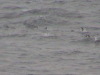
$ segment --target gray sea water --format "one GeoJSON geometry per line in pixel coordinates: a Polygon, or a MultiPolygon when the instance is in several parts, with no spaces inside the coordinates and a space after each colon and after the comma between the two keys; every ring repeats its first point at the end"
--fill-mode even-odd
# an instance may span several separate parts
{"type": "Polygon", "coordinates": [[[94,36],[98,34],[99,37],[100,29],[100,0],[0,0],[0,75],[100,75],[100,43],[98,42],[94,42],[94,39],[91,40],[84,37],[79,33],[77,32],[80,32],[80,27],[86,27],[89,32],[93,33],[93,37],[94,36]],[[44,28],[47,27],[47,30],[44,28]]]}

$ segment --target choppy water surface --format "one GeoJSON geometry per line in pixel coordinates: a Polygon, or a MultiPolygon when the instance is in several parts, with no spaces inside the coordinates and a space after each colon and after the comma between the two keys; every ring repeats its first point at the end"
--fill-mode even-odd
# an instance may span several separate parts
{"type": "Polygon", "coordinates": [[[86,27],[88,31],[89,31],[94,35],[92,36],[98,35],[99,37],[100,28],[99,23],[100,25],[100,1],[98,0],[92,1],[94,0],[42,0],[4,0],[0,1],[0,75],[99,75],[100,73],[100,43],[98,42],[94,42],[93,36],[92,39],[90,39],[85,38],[79,33],[77,32],[80,32],[80,27],[86,27]]]}

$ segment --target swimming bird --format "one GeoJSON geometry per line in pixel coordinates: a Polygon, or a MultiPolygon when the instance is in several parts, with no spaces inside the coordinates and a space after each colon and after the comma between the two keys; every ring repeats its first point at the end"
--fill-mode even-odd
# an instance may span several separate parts
{"type": "Polygon", "coordinates": [[[81,31],[83,32],[87,32],[86,28],[81,27],[81,31]]]}
{"type": "Polygon", "coordinates": [[[84,40],[90,41],[94,41],[93,40],[92,36],[88,35],[85,35],[84,38],[84,40]]]}
{"type": "Polygon", "coordinates": [[[96,36],[94,36],[94,40],[95,44],[96,42],[100,42],[100,37],[96,36]]]}
{"type": "Polygon", "coordinates": [[[56,34],[52,31],[54,30],[49,30],[48,27],[45,27],[43,31],[41,32],[41,36],[44,37],[56,37],[56,34]]]}
{"type": "Polygon", "coordinates": [[[86,30],[86,27],[81,27],[81,31],[77,32],[79,33],[84,37],[86,38],[87,36],[89,38],[91,34],[91,33],[86,30]]]}

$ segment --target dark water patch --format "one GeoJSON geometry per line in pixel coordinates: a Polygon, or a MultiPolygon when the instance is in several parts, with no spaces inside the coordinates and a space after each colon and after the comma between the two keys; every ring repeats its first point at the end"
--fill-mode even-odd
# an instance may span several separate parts
{"type": "Polygon", "coordinates": [[[71,11],[71,12],[67,10],[60,8],[42,8],[40,9],[33,9],[22,12],[21,15],[25,15],[29,14],[34,16],[35,15],[39,15],[37,16],[42,15],[46,15],[44,16],[49,15],[52,16],[50,15],[60,17],[68,19],[79,19],[90,16],[89,14],[81,13],[75,11],[71,11]]]}
{"type": "Polygon", "coordinates": [[[52,13],[56,13],[55,14],[59,13],[63,13],[68,12],[66,10],[59,8],[42,8],[40,9],[33,9],[23,12],[23,14],[27,14],[40,15],[48,15],[52,13]]]}
{"type": "Polygon", "coordinates": [[[95,60],[94,64],[95,63],[96,64],[100,64],[100,60],[95,60]]]}
{"type": "Polygon", "coordinates": [[[66,51],[54,51],[52,55],[56,56],[63,55],[67,55],[69,53],[66,51]]]}
{"type": "Polygon", "coordinates": [[[77,50],[72,51],[68,50],[70,51],[66,50],[68,51],[56,51],[52,52],[51,56],[52,55],[57,56],[62,56],[73,55],[77,55],[85,53],[86,52],[84,52],[77,50]]]}
{"type": "Polygon", "coordinates": [[[34,2],[37,2],[37,0],[25,0],[25,4],[30,4],[34,2]]]}
{"type": "Polygon", "coordinates": [[[89,26],[85,27],[84,28],[92,30],[100,30],[100,27],[87,27],[89,26]]]}
{"type": "Polygon", "coordinates": [[[48,11],[49,14],[63,14],[69,12],[67,10],[60,8],[47,8],[44,10],[48,11]]]}
{"type": "Polygon", "coordinates": [[[21,13],[15,12],[12,12],[8,13],[0,13],[0,19],[5,19],[3,18],[8,19],[17,18],[21,16],[21,13]]]}
{"type": "Polygon", "coordinates": [[[100,66],[95,66],[97,67],[90,67],[95,70],[100,70],[100,66]]]}
{"type": "Polygon", "coordinates": [[[71,11],[71,12],[67,10],[59,8],[49,8],[44,10],[47,10],[49,14],[54,15],[61,16],[59,17],[72,18],[83,18],[87,16],[89,16],[89,14],[81,13],[75,11],[71,11]]]}
{"type": "Polygon", "coordinates": [[[29,54],[25,53],[23,53],[19,55],[21,56],[24,57],[22,56],[27,56],[29,54]]]}
{"type": "Polygon", "coordinates": [[[25,57],[30,56],[26,53],[23,53],[19,55],[18,58],[27,58],[25,57]]]}
{"type": "Polygon", "coordinates": [[[100,24],[100,20],[96,19],[97,20],[94,20],[91,22],[95,24],[96,23],[100,24]]]}
{"type": "Polygon", "coordinates": [[[26,34],[13,34],[9,35],[0,35],[0,38],[3,38],[8,37],[6,38],[11,37],[26,37],[28,35],[26,34]]]}
{"type": "Polygon", "coordinates": [[[52,55],[51,53],[46,53],[48,54],[40,54],[36,57],[35,58],[35,59],[39,59],[40,62],[61,62],[59,61],[63,62],[61,61],[66,61],[66,59],[61,57],[52,55]]]}
{"type": "Polygon", "coordinates": [[[28,65],[26,64],[30,65],[28,64],[32,65],[30,64],[36,64],[36,62],[30,61],[26,61],[22,60],[25,58],[20,59],[23,61],[15,62],[16,65],[28,65]]]}
{"type": "Polygon", "coordinates": [[[69,73],[67,74],[47,74],[50,75],[78,75],[76,74],[69,73]]]}
{"type": "Polygon", "coordinates": [[[23,11],[23,15],[27,14],[38,15],[44,15],[48,14],[48,11],[44,11],[44,9],[30,9],[32,10],[28,10],[24,12],[23,11]]]}
{"type": "Polygon", "coordinates": [[[23,22],[23,26],[24,25],[28,28],[34,29],[32,28],[38,28],[38,25],[35,25],[34,20],[33,22],[28,19],[29,20],[26,20],[23,22]]]}
{"type": "Polygon", "coordinates": [[[65,75],[77,75],[75,74],[62,74],[65,75]]]}
{"type": "Polygon", "coordinates": [[[62,9],[58,9],[60,10],[51,10],[53,11],[49,13],[53,15],[54,15],[65,18],[69,19],[67,18],[72,19],[80,19],[88,17],[91,17],[91,14],[83,13],[81,13],[77,11],[70,11],[62,9]]]}
{"type": "MultiPolygon", "coordinates": [[[[92,12],[94,15],[95,16],[100,18],[100,9],[98,9],[92,12]]],[[[100,5],[99,3],[97,6],[100,5]]],[[[99,21],[100,23],[100,20],[96,20],[99,21]]],[[[92,4],[93,5],[96,3],[92,4]]]]}
{"type": "Polygon", "coordinates": [[[51,38],[51,40],[55,39],[55,40],[59,39],[59,36],[53,35],[49,36],[40,36],[38,40],[50,40],[51,38]]]}
{"type": "Polygon", "coordinates": [[[90,58],[85,59],[87,60],[94,61],[97,59],[93,57],[90,58]]]}
{"type": "Polygon", "coordinates": [[[90,37],[89,37],[86,35],[81,33],[79,36],[79,33],[81,32],[76,32],[77,34],[76,35],[78,36],[73,36],[72,41],[71,39],[70,43],[75,44],[86,45],[84,44],[89,45],[94,43],[94,39],[93,36],[92,38],[93,34],[89,33],[90,37]]]}
{"type": "Polygon", "coordinates": [[[40,75],[38,74],[25,74],[28,75],[40,75]]]}
{"type": "MultiPolygon", "coordinates": [[[[40,4],[40,0],[25,0],[26,5],[27,4],[30,4],[34,2],[34,3],[37,2],[38,3],[39,2],[40,4]]],[[[44,0],[43,1],[44,3],[44,0]]]]}
{"type": "Polygon", "coordinates": [[[37,70],[33,69],[32,71],[32,69],[28,69],[28,71],[33,72],[31,71],[37,72],[41,72],[46,73],[51,71],[44,69],[45,70],[40,69],[42,70],[37,70]]]}
{"type": "Polygon", "coordinates": [[[41,25],[45,24],[45,21],[47,25],[47,22],[44,20],[40,18],[41,19],[37,19],[31,18],[26,20],[22,23],[27,27],[30,28],[37,28],[39,24],[40,25],[41,25]]]}
{"type": "Polygon", "coordinates": [[[15,27],[8,24],[1,24],[0,27],[0,29],[8,30],[9,29],[15,29],[15,27]]]}
{"type": "Polygon", "coordinates": [[[21,9],[23,8],[18,6],[14,6],[8,5],[10,6],[5,6],[1,8],[3,9],[10,10],[14,10],[21,9]]]}
{"type": "Polygon", "coordinates": [[[37,26],[41,26],[54,25],[71,25],[71,22],[64,20],[63,20],[59,17],[54,16],[50,15],[51,16],[40,17],[36,19],[32,18],[25,20],[23,23],[26,27],[31,28],[37,28],[37,26]]]}
{"type": "Polygon", "coordinates": [[[70,52],[66,55],[70,55],[68,56],[73,55],[71,56],[76,55],[74,56],[78,55],[77,56],[85,53],[85,52],[77,50],[75,50],[70,52]]]}
{"type": "Polygon", "coordinates": [[[28,75],[37,75],[35,74],[25,74],[28,75]]]}
{"type": "Polygon", "coordinates": [[[100,42],[94,42],[95,48],[98,48],[96,49],[100,48],[100,42]]]}
{"type": "Polygon", "coordinates": [[[67,10],[59,8],[44,8],[42,9],[34,9],[23,12],[23,14],[27,14],[40,15],[55,15],[60,17],[69,18],[82,18],[87,17],[87,14],[77,12],[73,11],[71,12],[67,10]]]}
{"type": "Polygon", "coordinates": [[[55,1],[51,2],[51,4],[58,4],[63,5],[61,4],[66,4],[68,2],[65,0],[53,0],[55,1]]]}
{"type": "Polygon", "coordinates": [[[93,0],[73,0],[72,3],[73,1],[76,2],[93,2],[93,0]]]}
{"type": "Polygon", "coordinates": [[[80,18],[80,19],[85,17],[82,15],[82,14],[74,12],[67,12],[62,14],[60,13],[53,13],[56,14],[58,16],[68,18],[76,18],[76,19],[80,18]]]}
{"type": "Polygon", "coordinates": [[[69,53],[70,54],[77,54],[84,53],[84,52],[76,50],[69,53]]]}
{"type": "Polygon", "coordinates": [[[85,65],[83,66],[88,65],[90,64],[87,63],[81,62],[83,63],[78,63],[78,65],[85,65]]]}
{"type": "MultiPolygon", "coordinates": [[[[52,74],[48,73],[50,74],[42,74],[45,75],[78,75],[76,74],[70,74],[72,73],[64,74],[52,74]]],[[[41,74],[31,74],[34,75],[43,75],[41,74]]],[[[30,73],[29,75],[31,75],[30,73]]],[[[28,74],[27,73],[27,75],[28,75],[28,74]]]]}
{"type": "Polygon", "coordinates": [[[2,65],[6,63],[9,63],[9,61],[5,59],[4,61],[4,59],[0,59],[0,65],[2,65]]]}

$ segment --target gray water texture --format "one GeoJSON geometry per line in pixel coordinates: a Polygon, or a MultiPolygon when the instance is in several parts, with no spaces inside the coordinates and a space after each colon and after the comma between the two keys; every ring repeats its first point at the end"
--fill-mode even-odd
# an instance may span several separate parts
{"type": "Polygon", "coordinates": [[[80,27],[85,27],[89,32],[93,33],[93,36],[98,35],[99,37],[100,33],[100,0],[0,0],[0,75],[100,75],[100,44],[99,42],[95,42],[93,38],[91,39],[83,37],[79,32],[80,32],[80,27]],[[49,35],[51,36],[46,36],[49,35]]]}

